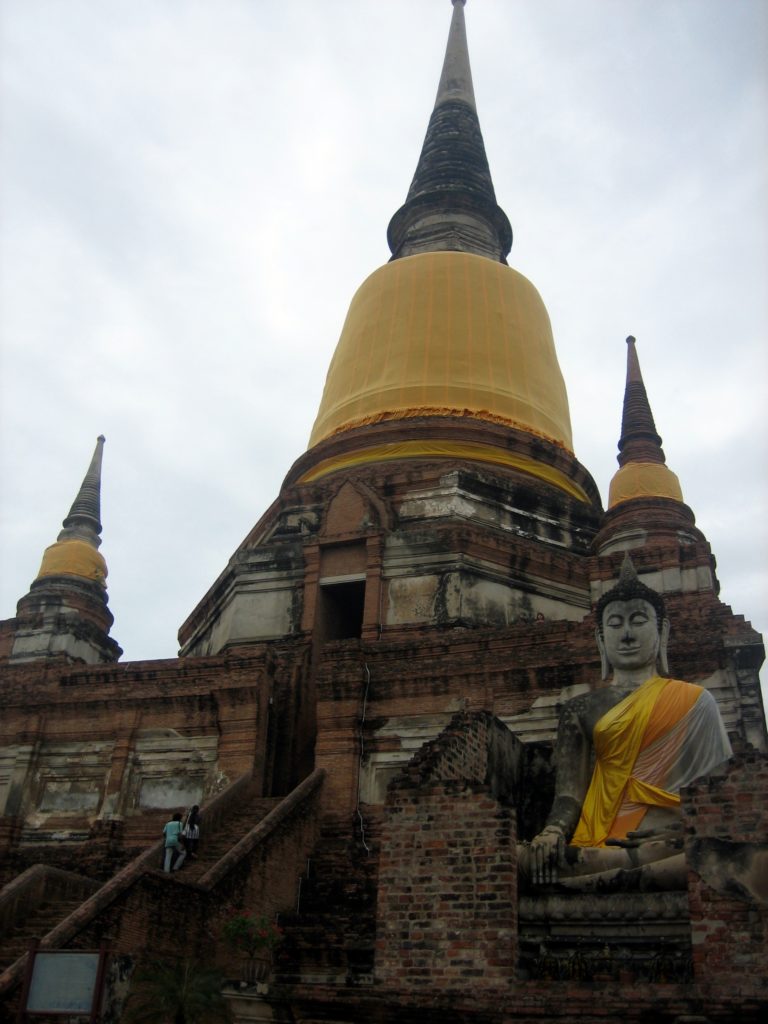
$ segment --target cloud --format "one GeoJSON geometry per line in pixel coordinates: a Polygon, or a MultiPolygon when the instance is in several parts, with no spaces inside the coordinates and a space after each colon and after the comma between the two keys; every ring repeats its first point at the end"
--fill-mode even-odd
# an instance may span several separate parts
{"type": "MultiPolygon", "coordinates": [[[[131,659],[174,655],[176,629],[223,568],[234,549],[274,498],[288,469],[305,448],[332,353],[353,292],[387,257],[385,227],[409,188],[437,84],[449,12],[445,0],[268,4],[231,0],[220,3],[10,0],[2,8],[2,354],[0,615],[11,615],[71,503],[99,431],[106,434],[103,516],[115,635],[131,659]]],[[[466,8],[475,90],[497,194],[516,231],[510,262],[536,284],[549,310],[570,399],[577,455],[607,495],[620,427],[626,335],[633,332],[667,458],[716,553],[725,599],[762,629],[768,627],[768,599],[757,567],[766,550],[765,282],[768,270],[766,155],[768,80],[761,45],[768,15],[760,0],[728,5],[717,0],[486,2],[466,8]]]]}

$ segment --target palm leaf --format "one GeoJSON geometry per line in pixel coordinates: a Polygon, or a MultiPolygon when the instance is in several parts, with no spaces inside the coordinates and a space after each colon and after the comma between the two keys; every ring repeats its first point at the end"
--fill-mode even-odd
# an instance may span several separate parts
{"type": "Polygon", "coordinates": [[[191,961],[166,962],[152,961],[139,966],[134,975],[126,1008],[122,1018],[123,1024],[229,1024],[232,1018],[228,1005],[222,994],[224,979],[219,971],[191,961]]]}

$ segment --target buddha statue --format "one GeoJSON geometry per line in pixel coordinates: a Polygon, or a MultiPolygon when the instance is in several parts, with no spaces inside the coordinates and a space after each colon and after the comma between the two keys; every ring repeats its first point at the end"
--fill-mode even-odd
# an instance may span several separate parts
{"type": "Polygon", "coordinates": [[[666,655],[669,626],[661,596],[639,581],[631,561],[626,555],[617,586],[602,596],[597,606],[597,639],[606,686],[568,700],[561,709],[555,751],[556,784],[554,802],[542,832],[520,849],[521,874],[535,885],[554,883],[583,891],[628,883],[627,871],[634,875],[633,884],[664,888],[685,887],[685,866],[682,853],[682,827],[679,819],[680,789],[712,771],[732,754],[730,744],[714,697],[700,686],[669,678],[666,655]]]}

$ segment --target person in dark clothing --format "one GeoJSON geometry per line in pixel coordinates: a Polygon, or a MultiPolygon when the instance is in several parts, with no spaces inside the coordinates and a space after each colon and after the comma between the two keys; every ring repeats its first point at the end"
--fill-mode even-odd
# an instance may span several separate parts
{"type": "Polygon", "coordinates": [[[200,835],[201,817],[198,805],[193,805],[187,814],[182,833],[187,851],[191,859],[196,857],[199,844],[200,835]]]}

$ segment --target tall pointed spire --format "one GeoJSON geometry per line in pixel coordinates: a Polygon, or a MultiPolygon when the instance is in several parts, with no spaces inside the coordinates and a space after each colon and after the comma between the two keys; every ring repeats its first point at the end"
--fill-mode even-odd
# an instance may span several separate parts
{"type": "Polygon", "coordinates": [[[475,110],[476,108],[468,50],[465,22],[463,12],[465,0],[452,0],[454,8],[442,71],[435,102],[435,108],[446,102],[456,100],[465,102],[475,110]]]}
{"type": "Polygon", "coordinates": [[[63,529],[58,537],[59,541],[76,537],[87,540],[98,548],[101,542],[100,535],[102,528],[100,520],[100,498],[102,461],[105,436],[99,435],[90,465],[68,515],[63,522],[63,529]]]}
{"type": "Polygon", "coordinates": [[[76,577],[106,588],[106,564],[98,550],[101,543],[101,460],[104,444],[104,434],[99,434],[90,464],[69,514],[62,524],[56,543],[45,549],[42,563],[33,587],[48,577],[76,577]]]}
{"type": "Polygon", "coordinates": [[[88,469],[68,514],[63,521],[56,543],[46,549],[34,586],[43,578],[56,576],[79,577],[99,583],[101,587],[106,587],[107,566],[98,550],[101,544],[100,499],[102,458],[105,438],[100,434],[88,469]]]}
{"type": "Polygon", "coordinates": [[[622,419],[621,436],[618,444],[619,452],[617,459],[621,468],[616,473],[610,483],[608,508],[612,508],[621,503],[636,498],[667,498],[679,502],[684,501],[677,476],[667,466],[661,438],[657,433],[653,416],[640,369],[634,337],[628,336],[627,341],[627,370],[622,419]]]}
{"type": "Polygon", "coordinates": [[[657,433],[641,372],[636,349],[636,340],[632,335],[626,338],[627,346],[627,371],[622,420],[621,436],[618,445],[619,450],[618,461],[621,467],[630,462],[665,463],[665,456],[662,447],[662,439],[657,433]]]}
{"type": "Polygon", "coordinates": [[[457,251],[477,254],[504,263],[512,243],[512,231],[506,215],[497,203],[476,109],[468,51],[464,15],[464,0],[453,0],[453,13],[437,96],[415,174],[404,205],[393,216],[388,229],[388,240],[394,259],[419,253],[438,251],[457,251]]]}

